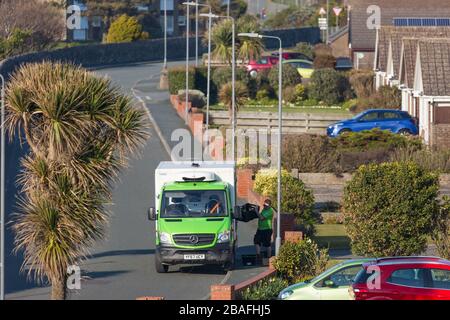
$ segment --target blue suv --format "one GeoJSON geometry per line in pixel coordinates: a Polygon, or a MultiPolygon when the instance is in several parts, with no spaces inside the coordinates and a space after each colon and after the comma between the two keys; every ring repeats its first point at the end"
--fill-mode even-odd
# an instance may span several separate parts
{"type": "Polygon", "coordinates": [[[346,132],[357,132],[377,128],[383,130],[388,130],[394,133],[408,135],[417,135],[419,132],[416,119],[412,118],[407,112],[398,110],[389,110],[378,109],[374,110],[367,110],[355,116],[354,118],[338,122],[331,125],[327,128],[327,135],[330,137],[335,137],[346,132]]]}

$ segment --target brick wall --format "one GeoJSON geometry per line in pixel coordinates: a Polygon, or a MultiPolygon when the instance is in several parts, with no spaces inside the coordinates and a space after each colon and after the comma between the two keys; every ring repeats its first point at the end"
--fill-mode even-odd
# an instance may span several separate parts
{"type": "Polygon", "coordinates": [[[440,148],[450,148],[450,124],[433,124],[435,125],[431,125],[430,140],[430,144],[431,146],[439,149],[440,148]]]}
{"type": "Polygon", "coordinates": [[[252,181],[253,171],[250,169],[238,169],[237,172],[237,194],[238,198],[243,199],[247,199],[249,195],[249,192],[253,186],[253,179],[252,181]]]}
{"type": "Polygon", "coordinates": [[[331,43],[332,53],[335,57],[349,57],[351,56],[350,52],[349,45],[348,33],[346,33],[341,36],[331,43]]]}

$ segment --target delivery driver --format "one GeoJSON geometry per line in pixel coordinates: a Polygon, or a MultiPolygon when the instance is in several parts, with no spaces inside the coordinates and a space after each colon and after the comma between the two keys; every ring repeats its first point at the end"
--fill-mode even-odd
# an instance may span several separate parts
{"type": "Polygon", "coordinates": [[[259,216],[258,227],[257,231],[254,238],[254,243],[256,247],[257,260],[261,262],[261,246],[266,247],[267,251],[267,258],[271,258],[271,246],[272,232],[273,234],[272,227],[272,222],[274,213],[271,204],[271,200],[266,199],[262,210],[259,216]]]}

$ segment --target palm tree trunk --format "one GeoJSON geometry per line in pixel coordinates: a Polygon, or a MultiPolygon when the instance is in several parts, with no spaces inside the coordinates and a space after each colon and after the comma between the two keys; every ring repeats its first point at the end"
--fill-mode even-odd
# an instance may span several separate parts
{"type": "Polygon", "coordinates": [[[66,298],[66,279],[58,277],[57,277],[52,280],[51,299],[52,300],[65,300],[66,298]]]}

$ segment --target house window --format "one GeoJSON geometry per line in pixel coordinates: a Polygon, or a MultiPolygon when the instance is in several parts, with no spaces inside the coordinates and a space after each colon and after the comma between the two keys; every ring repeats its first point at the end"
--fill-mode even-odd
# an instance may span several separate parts
{"type": "Polygon", "coordinates": [[[186,26],[186,16],[178,16],[178,25],[181,26],[186,26]]]}
{"type": "Polygon", "coordinates": [[[91,23],[92,27],[101,27],[102,23],[102,17],[98,16],[94,16],[93,18],[92,16],[92,20],[91,23]]]}
{"type": "Polygon", "coordinates": [[[73,32],[73,40],[78,41],[84,41],[88,40],[88,32],[89,26],[88,17],[81,17],[81,28],[79,29],[74,29],[73,32]]]}
{"type": "Polygon", "coordinates": [[[160,10],[163,11],[165,10],[165,4],[168,11],[174,11],[174,0],[160,0],[160,10]]]}
{"type": "MultiPolygon", "coordinates": [[[[169,34],[174,32],[174,17],[171,15],[167,15],[167,31],[169,34]]],[[[160,17],[160,24],[164,29],[164,15],[163,15],[161,16],[160,17]]]]}
{"type": "Polygon", "coordinates": [[[400,26],[398,27],[407,26],[419,26],[423,27],[446,26],[450,26],[450,18],[425,17],[398,17],[393,19],[393,22],[394,26],[400,26]]]}

